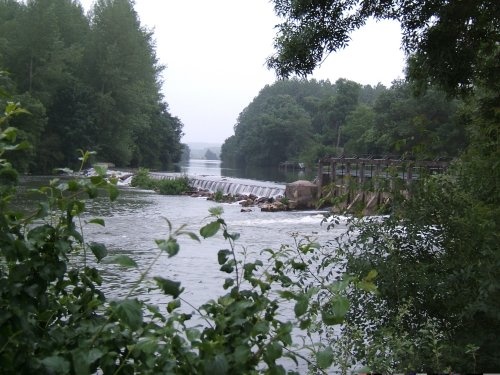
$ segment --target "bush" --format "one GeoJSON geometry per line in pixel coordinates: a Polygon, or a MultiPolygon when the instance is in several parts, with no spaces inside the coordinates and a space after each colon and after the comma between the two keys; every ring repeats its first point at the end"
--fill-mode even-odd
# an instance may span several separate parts
{"type": "Polygon", "coordinates": [[[132,179],[131,186],[138,187],[143,189],[154,190],[158,192],[163,195],[179,195],[189,190],[189,179],[186,177],[181,177],[173,179],[155,179],[151,178],[149,174],[149,170],[141,167],[132,179]]]}
{"type": "Polygon", "coordinates": [[[181,178],[157,180],[156,185],[156,189],[160,194],[165,195],[179,195],[189,190],[189,181],[187,177],[179,177],[181,178]]]}
{"type": "Polygon", "coordinates": [[[150,175],[149,174],[149,169],[143,168],[139,168],[139,169],[133,177],[131,182],[131,186],[136,187],[140,187],[138,188],[153,190],[154,188],[154,184],[155,180],[151,179],[150,175]]]}

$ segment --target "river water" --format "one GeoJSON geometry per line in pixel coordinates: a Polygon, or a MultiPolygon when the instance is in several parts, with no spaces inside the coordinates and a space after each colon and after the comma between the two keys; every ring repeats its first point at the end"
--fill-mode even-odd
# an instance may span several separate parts
{"type": "MultiPolygon", "coordinates": [[[[184,292],[180,295],[186,302],[182,304],[182,309],[192,312],[207,301],[225,293],[222,287],[227,274],[220,271],[217,259],[217,251],[229,247],[220,234],[208,239],[201,239],[201,244],[185,236],[178,239],[181,247],[179,254],[169,259],[165,253],[153,264],[159,251],[156,246],[155,239],[166,239],[170,233],[166,218],[172,223],[174,230],[182,225],[186,225],[186,230],[199,234],[199,229],[209,221],[209,208],[221,205],[224,211],[223,216],[231,232],[237,232],[241,234],[237,242],[238,251],[246,250],[250,258],[261,257],[260,252],[265,248],[279,249],[282,244],[294,244],[293,235],[309,236],[321,243],[325,243],[346,229],[341,225],[330,231],[321,222],[324,216],[322,211],[261,212],[257,206],[249,212],[242,212],[240,204],[219,204],[204,198],[195,198],[187,196],[167,196],[159,195],[154,192],[127,187],[120,187],[120,195],[114,203],[103,197],[87,203],[89,213],[84,217],[83,224],[86,241],[93,241],[105,244],[110,255],[127,255],[137,262],[138,268],[124,268],[117,265],[107,264],[97,265],[103,270],[105,290],[110,298],[120,298],[130,294],[159,306],[166,304],[170,299],[159,292],[151,291],[151,281],[154,275],[181,282],[184,292]],[[105,219],[105,226],[84,223],[94,216],[105,219]],[[145,282],[136,285],[141,273],[152,265],[145,282]]],[[[193,161],[181,171],[189,176],[200,176],[225,178],[225,173],[218,162],[193,161]]],[[[282,183],[285,181],[274,181],[270,184],[282,183]]]]}
{"type": "MultiPolygon", "coordinates": [[[[159,195],[154,192],[121,187],[119,199],[112,203],[103,198],[89,204],[90,215],[104,218],[105,227],[93,224],[85,225],[86,240],[104,243],[112,255],[125,254],[134,259],[139,265],[138,270],[123,269],[106,264],[105,270],[113,296],[127,295],[141,273],[153,260],[158,252],[154,239],[168,238],[169,231],[166,219],[171,222],[174,229],[186,224],[186,230],[199,234],[199,229],[210,221],[209,209],[213,207],[223,207],[223,217],[228,225],[230,232],[237,232],[241,235],[236,244],[239,250],[246,249],[250,257],[257,257],[263,249],[270,248],[277,250],[283,244],[293,244],[293,235],[309,236],[323,243],[334,237],[345,228],[340,226],[333,230],[327,230],[326,224],[321,225],[324,211],[301,211],[263,212],[256,206],[249,212],[242,212],[240,204],[221,204],[202,198],[194,198],[187,196],[169,196],[159,195]]],[[[182,249],[176,257],[168,258],[165,254],[152,268],[148,276],[160,276],[181,282],[185,290],[182,296],[194,306],[199,306],[211,298],[215,298],[223,292],[222,285],[227,274],[220,272],[217,260],[217,252],[228,247],[228,243],[219,234],[212,238],[204,239],[199,243],[185,236],[178,239],[182,249]]],[[[206,176],[209,180],[214,176],[225,177],[219,162],[204,161],[192,161],[182,172],[190,176],[206,176]]],[[[144,293],[148,286],[142,285],[138,292],[142,297],[161,304],[163,297],[144,293]]],[[[242,179],[243,183],[248,183],[248,179],[242,179]]],[[[262,180],[255,183],[262,184],[262,180]]]]}

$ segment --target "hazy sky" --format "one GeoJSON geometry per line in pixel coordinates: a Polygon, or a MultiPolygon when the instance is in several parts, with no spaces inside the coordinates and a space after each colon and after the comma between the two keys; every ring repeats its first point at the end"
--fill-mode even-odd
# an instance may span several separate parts
{"type": "MultiPolygon", "coordinates": [[[[160,61],[166,68],[163,73],[163,91],[172,115],[177,116],[184,125],[183,143],[206,142],[221,143],[228,137],[234,134],[233,129],[239,114],[253,99],[266,84],[273,84],[276,74],[265,67],[265,59],[273,53],[273,38],[276,32],[274,26],[280,21],[274,14],[272,3],[266,0],[135,0],[135,7],[142,25],[154,31],[157,55],[160,61]]],[[[401,39],[399,24],[392,22],[378,22],[373,21],[353,34],[349,47],[335,54],[331,54],[310,78],[328,79],[333,83],[339,78],[345,78],[364,84],[374,85],[379,82],[388,86],[394,79],[403,77],[404,55],[400,48],[401,39]]],[[[86,9],[90,8],[94,0],[79,0],[86,9]]]]}

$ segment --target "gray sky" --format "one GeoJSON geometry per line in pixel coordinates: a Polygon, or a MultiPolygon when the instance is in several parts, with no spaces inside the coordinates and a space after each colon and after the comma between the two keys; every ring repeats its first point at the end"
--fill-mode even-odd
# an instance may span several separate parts
{"type": "MultiPolygon", "coordinates": [[[[163,91],[172,115],[177,116],[184,125],[183,143],[206,142],[221,143],[232,134],[238,115],[253,99],[266,84],[273,84],[276,75],[265,67],[265,59],[273,53],[274,26],[280,21],[274,14],[272,3],[266,0],[135,0],[135,7],[142,25],[154,30],[157,56],[166,69],[163,73],[163,91]]],[[[364,84],[374,85],[380,82],[387,86],[395,79],[403,77],[404,55],[400,49],[401,39],[399,24],[387,21],[377,23],[373,21],[353,34],[349,47],[335,54],[331,54],[310,78],[328,79],[333,83],[339,78],[345,78],[364,84]]],[[[85,9],[89,9],[94,0],[80,0],[85,9]]]]}

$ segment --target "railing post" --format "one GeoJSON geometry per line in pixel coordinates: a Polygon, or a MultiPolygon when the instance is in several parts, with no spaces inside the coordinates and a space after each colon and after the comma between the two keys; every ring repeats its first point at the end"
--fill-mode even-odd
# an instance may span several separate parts
{"type": "Polygon", "coordinates": [[[407,186],[411,186],[413,177],[413,165],[411,162],[408,164],[407,171],[407,186]]]}
{"type": "Polygon", "coordinates": [[[317,180],[318,192],[318,197],[321,198],[322,196],[323,178],[323,165],[322,160],[319,160],[318,165],[318,176],[317,180]]]}

